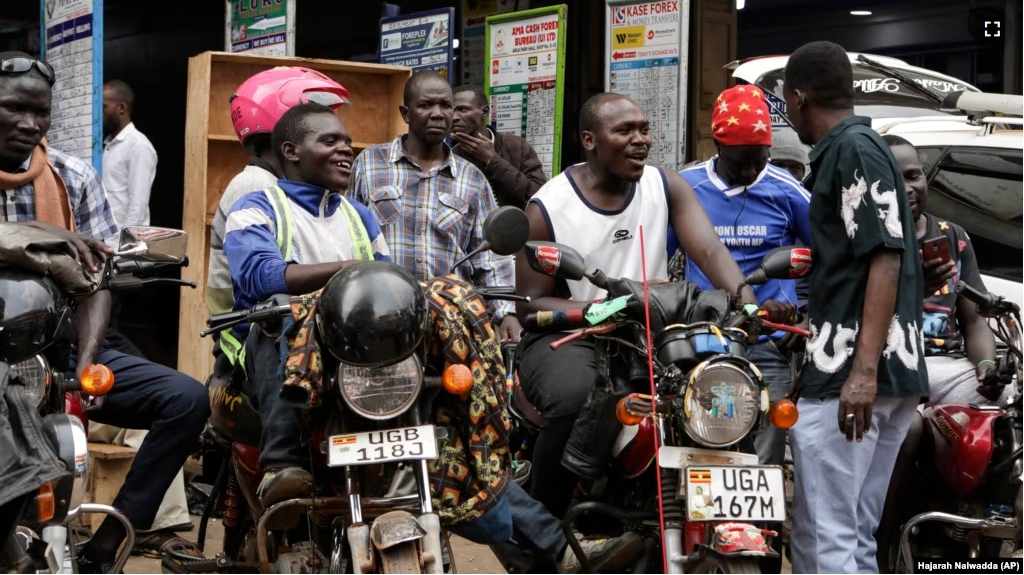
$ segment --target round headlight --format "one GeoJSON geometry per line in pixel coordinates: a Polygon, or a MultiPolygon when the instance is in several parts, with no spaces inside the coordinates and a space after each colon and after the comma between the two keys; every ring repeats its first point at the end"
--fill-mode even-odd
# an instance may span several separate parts
{"type": "Polygon", "coordinates": [[[697,442],[710,448],[725,448],[741,440],[754,427],[759,411],[760,389],[744,368],[732,362],[705,363],[695,368],[684,396],[684,427],[688,434],[697,442]]]}
{"type": "Polygon", "coordinates": [[[76,515],[79,507],[83,502],[86,494],[86,479],[88,472],[88,442],[86,430],[81,420],[76,417],[70,417],[75,458],[74,463],[74,469],[68,470],[72,473],[73,481],[72,491],[69,502],[69,516],[76,515]]]}
{"type": "Polygon", "coordinates": [[[33,403],[37,410],[41,407],[46,398],[47,390],[50,383],[50,371],[46,359],[41,355],[37,355],[13,365],[12,370],[21,380],[26,390],[26,394],[33,403]]]}
{"type": "Polygon", "coordinates": [[[347,405],[362,417],[375,420],[384,420],[393,418],[405,412],[416,401],[423,382],[423,371],[417,355],[413,355],[401,362],[383,367],[369,368],[340,363],[338,373],[338,384],[343,399],[347,405]]]}

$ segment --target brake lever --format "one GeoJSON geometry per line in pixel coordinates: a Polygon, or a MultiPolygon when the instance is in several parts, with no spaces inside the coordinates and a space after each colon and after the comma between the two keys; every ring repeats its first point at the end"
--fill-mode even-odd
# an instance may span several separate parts
{"type": "Polygon", "coordinates": [[[163,283],[179,285],[189,287],[196,289],[198,285],[194,282],[171,278],[140,278],[130,275],[125,276],[118,276],[108,281],[107,286],[111,291],[125,291],[139,288],[157,283],[163,283]]]}

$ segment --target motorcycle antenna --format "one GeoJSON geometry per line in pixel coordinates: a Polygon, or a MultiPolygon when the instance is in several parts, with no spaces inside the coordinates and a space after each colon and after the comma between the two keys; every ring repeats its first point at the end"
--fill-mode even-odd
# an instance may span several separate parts
{"type": "Polygon", "coordinates": [[[658,495],[658,506],[660,529],[663,541],[661,545],[664,559],[663,566],[665,573],[668,573],[670,562],[668,547],[664,544],[665,524],[665,515],[663,503],[665,496],[663,492],[661,475],[660,456],[661,431],[656,412],[656,408],[658,399],[654,375],[652,333],[650,325],[649,285],[646,270],[646,255],[643,225],[639,229],[643,293],[644,299],[645,326],[651,402],[651,413],[655,427],[654,439],[655,457],[655,467],[658,495]]]}

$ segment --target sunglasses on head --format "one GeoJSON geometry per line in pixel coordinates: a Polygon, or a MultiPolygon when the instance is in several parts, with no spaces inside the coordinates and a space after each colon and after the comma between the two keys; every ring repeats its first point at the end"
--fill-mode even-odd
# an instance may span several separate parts
{"type": "Polygon", "coordinates": [[[51,65],[43,61],[22,57],[13,57],[0,61],[0,73],[5,74],[17,74],[29,72],[34,65],[52,86],[55,81],[55,73],[51,65]]]}

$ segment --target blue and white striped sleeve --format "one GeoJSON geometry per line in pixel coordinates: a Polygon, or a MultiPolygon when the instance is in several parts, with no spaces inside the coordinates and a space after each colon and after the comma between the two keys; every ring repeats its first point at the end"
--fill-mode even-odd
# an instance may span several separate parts
{"type": "Polygon", "coordinates": [[[342,201],[348,201],[357,212],[370,239],[375,260],[389,263],[393,263],[390,252],[379,224],[368,208],[359,202],[344,197],[342,201]]]}
{"type": "Polygon", "coordinates": [[[287,293],[285,270],[288,264],[283,258],[275,238],[276,223],[272,206],[263,192],[252,192],[244,196],[234,204],[227,217],[225,228],[224,251],[228,261],[235,301],[255,302],[264,300],[276,294],[287,293]]]}

